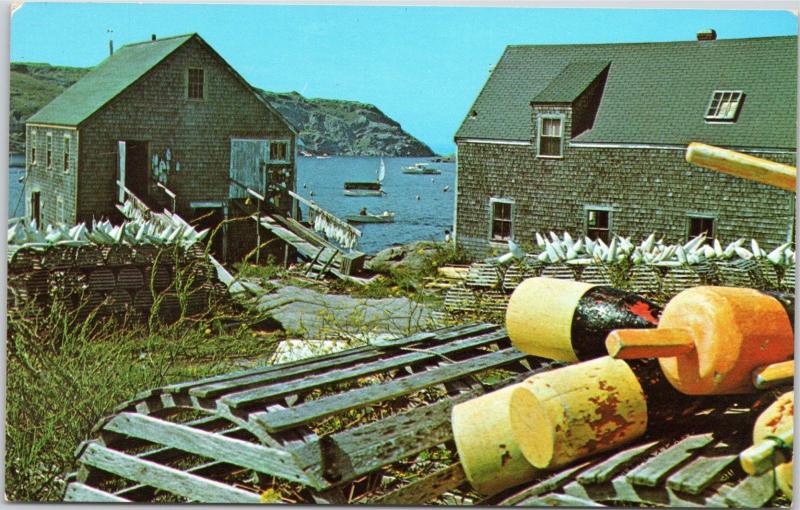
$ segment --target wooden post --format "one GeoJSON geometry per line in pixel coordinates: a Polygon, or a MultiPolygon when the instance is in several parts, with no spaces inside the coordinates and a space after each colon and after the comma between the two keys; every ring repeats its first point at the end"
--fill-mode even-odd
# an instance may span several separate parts
{"type": "Polygon", "coordinates": [[[756,157],[730,150],[695,142],[688,145],[685,158],[689,162],[707,168],[789,191],[795,191],[796,181],[796,168],[791,166],[756,157]]]}

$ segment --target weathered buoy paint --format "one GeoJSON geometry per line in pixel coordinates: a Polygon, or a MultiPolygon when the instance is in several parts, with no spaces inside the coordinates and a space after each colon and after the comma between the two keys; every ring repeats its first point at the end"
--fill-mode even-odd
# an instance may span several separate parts
{"type": "Polygon", "coordinates": [[[513,436],[527,460],[538,469],[550,469],[562,466],[588,455],[616,448],[643,435],[647,427],[647,401],[643,390],[635,374],[625,361],[603,357],[529,377],[515,389],[510,398],[510,417],[513,436]]]}
{"type": "Polygon", "coordinates": [[[451,416],[453,434],[461,465],[470,484],[480,493],[488,496],[532,479],[537,471],[524,457],[512,435],[509,414],[509,400],[517,384],[515,384],[457,405],[453,407],[451,416]]]}
{"type": "Polygon", "coordinates": [[[566,280],[539,277],[525,280],[515,290],[510,299],[506,314],[506,327],[510,338],[516,348],[528,354],[568,362],[592,359],[607,355],[604,340],[610,331],[621,328],[652,328],[657,325],[661,309],[657,304],[638,295],[607,286],[601,286],[566,280]]]}

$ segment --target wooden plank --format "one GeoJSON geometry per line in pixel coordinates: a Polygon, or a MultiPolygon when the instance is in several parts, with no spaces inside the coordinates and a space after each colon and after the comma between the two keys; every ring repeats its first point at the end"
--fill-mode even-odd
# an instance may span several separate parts
{"type": "Polygon", "coordinates": [[[121,477],[154,487],[183,497],[190,501],[198,501],[218,503],[259,503],[260,499],[258,494],[238,489],[216,481],[207,479],[148,461],[138,459],[132,456],[103,447],[96,443],[92,443],[87,446],[80,459],[83,464],[115,474],[121,477]]]}
{"type": "Polygon", "coordinates": [[[698,435],[690,436],[657,455],[628,473],[626,478],[634,484],[652,487],[658,486],[671,470],[675,468],[692,456],[692,451],[703,447],[709,444],[713,439],[713,434],[709,433],[698,435]]]}
{"type": "Polygon", "coordinates": [[[604,483],[608,481],[626,466],[648,453],[659,443],[657,442],[652,442],[622,451],[591,467],[577,476],[577,480],[582,484],[591,484],[604,483]]]}
{"type": "Polygon", "coordinates": [[[67,487],[63,501],[70,502],[112,503],[131,502],[129,500],[87,485],[77,482],[72,482],[67,487]]]}
{"type": "Polygon", "coordinates": [[[421,479],[374,500],[368,501],[372,505],[421,505],[429,502],[442,494],[455,488],[465,482],[466,478],[460,463],[456,462],[455,464],[431,474],[421,479]]]}
{"type": "Polygon", "coordinates": [[[733,462],[739,457],[736,455],[725,455],[727,456],[701,457],[696,459],[687,466],[674,474],[667,479],[667,485],[674,490],[679,491],[686,492],[693,495],[698,495],[715,480],[718,475],[733,462]]]}
{"type": "Polygon", "coordinates": [[[553,493],[542,496],[535,496],[522,501],[517,504],[519,506],[545,506],[550,507],[554,506],[561,507],[602,507],[606,506],[589,499],[586,499],[564,494],[553,493]]]}
{"type": "Polygon", "coordinates": [[[110,421],[105,428],[114,432],[144,439],[215,460],[248,468],[256,471],[316,487],[317,482],[310,479],[296,464],[295,458],[288,452],[212,433],[134,413],[122,413],[110,421]]]}
{"type": "Polygon", "coordinates": [[[480,357],[461,362],[449,364],[417,374],[383,384],[353,390],[344,394],[333,395],[299,405],[290,409],[258,413],[250,415],[270,432],[276,432],[328,416],[335,413],[386,400],[418,391],[430,385],[446,382],[488,369],[502,366],[525,359],[526,355],[512,348],[508,348],[480,357]]]}
{"type": "Polygon", "coordinates": [[[313,360],[305,359],[307,363],[281,370],[272,370],[218,382],[195,386],[189,389],[189,394],[201,398],[214,398],[221,394],[229,393],[262,385],[290,379],[299,380],[311,374],[325,370],[351,366],[356,363],[373,361],[381,356],[381,352],[373,348],[339,356],[338,359],[313,360]]]}
{"type": "Polygon", "coordinates": [[[307,443],[292,451],[300,460],[300,467],[307,469],[310,474],[334,480],[338,483],[350,480],[396,461],[410,456],[452,439],[452,430],[450,424],[450,414],[453,406],[480,395],[483,391],[472,391],[425,406],[418,407],[397,415],[359,427],[333,434],[324,440],[307,443]]]}
{"type": "MultiPolygon", "coordinates": [[[[303,359],[294,361],[273,365],[231,372],[201,379],[168,385],[160,388],[159,391],[164,392],[175,393],[183,391],[189,388],[226,381],[230,381],[245,377],[282,371],[292,368],[298,367],[302,370],[311,364],[309,359],[303,359]]],[[[364,346],[319,356],[313,358],[314,367],[324,366],[324,362],[334,362],[339,358],[347,357],[366,352],[368,356],[376,356],[375,348],[371,346],[364,346]]]]}
{"type": "Polygon", "coordinates": [[[588,463],[584,462],[561,471],[543,480],[538,481],[535,485],[529,487],[517,493],[507,497],[498,502],[487,503],[491,500],[479,503],[482,505],[490,504],[500,506],[517,505],[522,501],[531,497],[558,490],[565,484],[571,480],[574,474],[584,468],[588,463]]]}
{"type": "Polygon", "coordinates": [[[477,336],[426,349],[422,352],[415,352],[395,356],[385,360],[372,362],[357,366],[351,366],[289,382],[283,382],[251,389],[226,395],[219,400],[234,409],[267,399],[307,391],[320,386],[348,381],[369,375],[386,372],[393,369],[423,362],[441,359],[449,354],[484,346],[493,343],[505,337],[504,333],[494,333],[486,335],[477,336]]]}
{"type": "Polygon", "coordinates": [[[375,348],[400,347],[428,340],[442,341],[474,333],[498,328],[490,324],[479,324],[466,327],[448,328],[431,332],[422,332],[383,342],[376,342],[371,346],[361,347],[327,355],[263,368],[237,372],[238,376],[228,374],[192,382],[167,386],[165,390],[173,391],[191,387],[190,394],[202,398],[212,398],[220,394],[259,385],[267,382],[299,377],[319,370],[368,361],[385,355],[375,348]]]}
{"type": "Polygon", "coordinates": [[[724,494],[724,500],[733,507],[754,508],[760,508],[767,504],[773,497],[776,491],[776,483],[774,477],[774,470],[770,470],[763,474],[756,476],[748,476],[738,484],[724,494]]]}

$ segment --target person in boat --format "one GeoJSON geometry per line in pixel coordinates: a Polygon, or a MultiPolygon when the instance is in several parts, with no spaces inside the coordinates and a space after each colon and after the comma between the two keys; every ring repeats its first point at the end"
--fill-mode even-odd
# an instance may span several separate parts
{"type": "Polygon", "coordinates": [[[359,215],[364,216],[368,215],[367,214],[367,209],[366,207],[362,207],[360,211],[359,210],[359,215]]]}

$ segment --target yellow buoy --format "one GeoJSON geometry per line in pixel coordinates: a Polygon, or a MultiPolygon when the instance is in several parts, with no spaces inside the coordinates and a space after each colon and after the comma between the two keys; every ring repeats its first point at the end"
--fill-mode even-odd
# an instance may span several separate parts
{"type": "Polygon", "coordinates": [[[645,394],[634,372],[626,362],[608,357],[604,357],[535,375],[527,379],[513,391],[510,401],[510,419],[513,436],[527,460],[538,469],[550,469],[565,465],[582,457],[615,448],[643,435],[647,426],[647,404],[645,394]]]}
{"type": "Polygon", "coordinates": [[[511,394],[518,385],[512,385],[457,405],[452,408],[452,429],[461,465],[470,484],[479,492],[488,496],[532,479],[536,471],[522,454],[513,438],[509,418],[509,402],[511,394]]]}

